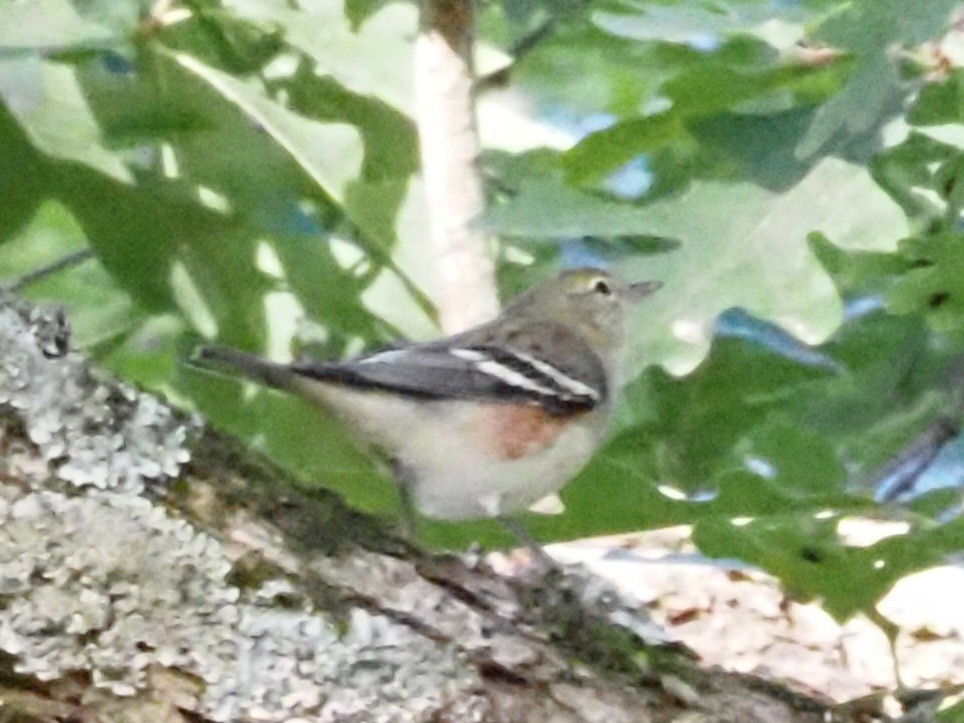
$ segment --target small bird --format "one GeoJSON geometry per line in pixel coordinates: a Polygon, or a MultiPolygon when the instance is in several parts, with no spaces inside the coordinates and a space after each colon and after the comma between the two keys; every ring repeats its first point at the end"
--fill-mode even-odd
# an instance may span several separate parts
{"type": "Polygon", "coordinates": [[[660,282],[624,283],[597,267],[565,271],[514,298],[494,320],[450,337],[367,354],[342,362],[300,360],[290,364],[275,363],[235,349],[208,346],[199,348],[192,361],[205,368],[244,376],[304,398],[341,419],[360,439],[389,462],[402,496],[409,525],[413,524],[412,507],[425,516],[450,520],[493,516],[503,520],[554,494],[581,470],[605,438],[620,381],[626,322],[635,303],[660,289],[660,282]]]}

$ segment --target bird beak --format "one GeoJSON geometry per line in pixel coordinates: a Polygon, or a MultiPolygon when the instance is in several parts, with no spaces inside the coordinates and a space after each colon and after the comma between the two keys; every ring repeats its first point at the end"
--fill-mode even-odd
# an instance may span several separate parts
{"type": "Polygon", "coordinates": [[[636,302],[648,297],[655,293],[663,286],[662,282],[652,280],[633,283],[628,286],[628,296],[630,300],[636,302]]]}

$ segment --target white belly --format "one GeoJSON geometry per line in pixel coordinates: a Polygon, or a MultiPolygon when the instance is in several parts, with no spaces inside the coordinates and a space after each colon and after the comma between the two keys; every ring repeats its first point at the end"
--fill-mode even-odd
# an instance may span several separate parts
{"type": "Polygon", "coordinates": [[[443,519],[488,517],[519,512],[559,489],[580,471],[592,455],[605,431],[604,424],[573,426],[563,430],[555,439],[534,453],[513,459],[502,458],[477,437],[473,403],[461,401],[418,402],[377,392],[359,391],[314,382],[310,391],[328,408],[335,412],[373,444],[399,460],[407,468],[418,472],[411,481],[411,496],[417,510],[427,516],[443,519]]]}
{"type": "Polygon", "coordinates": [[[410,450],[412,466],[423,472],[415,481],[413,496],[417,508],[425,515],[443,519],[458,519],[476,517],[488,517],[524,511],[536,502],[557,491],[578,473],[588,461],[597,446],[596,431],[582,427],[568,428],[550,444],[537,452],[517,459],[501,459],[492,455],[491,451],[469,443],[467,436],[458,435],[446,424],[410,450]]]}

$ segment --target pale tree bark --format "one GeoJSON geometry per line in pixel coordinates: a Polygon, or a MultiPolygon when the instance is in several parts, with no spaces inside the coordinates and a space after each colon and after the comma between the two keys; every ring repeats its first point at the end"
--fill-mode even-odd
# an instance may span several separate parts
{"type": "Polygon", "coordinates": [[[435,292],[441,326],[445,333],[454,333],[492,318],[498,311],[494,262],[491,241],[479,223],[485,202],[479,164],[479,145],[473,97],[473,0],[424,0],[421,5],[421,27],[415,46],[416,121],[419,131],[422,167],[429,213],[431,265],[437,281],[435,292]]]}

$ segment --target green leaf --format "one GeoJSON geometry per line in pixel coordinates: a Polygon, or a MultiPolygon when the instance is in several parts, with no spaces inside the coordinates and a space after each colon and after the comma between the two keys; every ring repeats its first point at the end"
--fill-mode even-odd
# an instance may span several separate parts
{"type": "Polygon", "coordinates": [[[911,132],[903,142],[879,154],[873,161],[872,170],[877,181],[901,206],[909,217],[921,225],[939,221],[945,214],[945,204],[941,202],[948,189],[939,187],[937,170],[958,157],[959,151],[955,145],[946,143],[919,132],[911,132]]]}
{"type": "Polygon", "coordinates": [[[813,232],[808,237],[810,248],[832,278],[842,296],[850,299],[883,294],[892,287],[900,275],[908,269],[909,263],[898,254],[893,253],[866,251],[847,251],[836,246],[821,232],[813,232]]]}
{"type": "Polygon", "coordinates": [[[964,74],[960,69],[954,68],[946,76],[926,84],[922,87],[916,102],[908,114],[908,122],[914,125],[923,126],[959,123],[964,119],[964,74]]]}
{"type": "Polygon", "coordinates": [[[852,317],[820,351],[834,359],[843,371],[813,385],[781,406],[780,411],[806,427],[817,431],[834,444],[838,458],[846,463],[852,485],[874,479],[880,469],[940,415],[949,413],[952,402],[943,387],[945,371],[953,353],[929,332],[920,317],[900,317],[886,312],[878,306],[877,310],[852,317]]]}
{"type": "Polygon", "coordinates": [[[73,68],[50,61],[26,58],[19,60],[0,60],[0,94],[9,109],[18,120],[37,149],[53,157],[85,164],[123,182],[132,182],[133,178],[122,158],[105,146],[102,132],[82,92],[73,68]]]}
{"type": "Polygon", "coordinates": [[[95,346],[85,347],[107,368],[126,380],[164,395],[167,400],[180,407],[191,406],[189,401],[177,384],[181,367],[191,351],[183,347],[181,340],[188,336],[196,340],[183,317],[173,314],[155,315],[142,317],[122,335],[95,346]]]}
{"type": "Polygon", "coordinates": [[[194,188],[179,181],[147,179],[137,187],[126,186],[81,168],[66,165],[55,169],[53,181],[56,197],[70,209],[106,269],[131,296],[149,310],[162,313],[177,311],[195,319],[215,319],[216,328],[227,338],[256,347],[264,334],[259,303],[267,287],[263,275],[253,267],[255,236],[231,218],[200,205],[194,188]],[[178,293],[194,287],[189,295],[178,293]]]}
{"type": "Polygon", "coordinates": [[[626,120],[606,129],[589,135],[566,154],[565,165],[569,179],[575,183],[584,183],[598,179],[639,155],[653,151],[674,140],[685,136],[686,129],[679,113],[664,112],[645,117],[626,120]]]}
{"type": "Polygon", "coordinates": [[[383,7],[391,2],[391,0],[345,0],[345,15],[351,24],[352,30],[357,31],[362,23],[372,15],[383,7]]]}
{"type": "MultiPolygon", "coordinates": [[[[355,95],[329,79],[320,78],[302,66],[284,86],[289,94],[292,108],[312,118],[347,122],[357,127],[364,140],[365,153],[361,176],[347,189],[344,207],[360,234],[382,249],[389,250],[398,242],[396,227],[400,210],[405,199],[410,178],[417,172],[419,165],[417,132],[411,121],[391,107],[372,98],[355,95]]],[[[424,229],[418,236],[423,238],[427,233],[427,218],[424,229]]]]}
{"type": "Polygon", "coordinates": [[[114,35],[102,24],[82,16],[68,0],[30,0],[30,2],[5,2],[0,5],[0,48],[48,52],[66,49],[108,47],[116,44],[114,35]]]}
{"type": "Polygon", "coordinates": [[[338,123],[320,123],[298,116],[266,97],[262,88],[238,80],[227,74],[210,67],[183,53],[177,53],[173,57],[180,65],[206,82],[278,144],[306,174],[336,202],[342,202],[348,184],[360,174],[363,151],[360,135],[354,127],[338,123]]]}
{"type": "Polygon", "coordinates": [[[778,414],[767,419],[767,424],[757,429],[737,450],[748,458],[764,464],[772,471],[772,480],[783,493],[803,499],[844,492],[847,476],[830,438],[812,429],[807,429],[778,414]]]}
{"type": "MultiPolygon", "coordinates": [[[[665,4],[637,2],[611,3],[618,11],[607,12],[604,8],[593,13],[593,22],[610,33],[640,40],[656,40],[681,43],[701,43],[723,34],[752,31],[765,22],[773,19],[776,13],[771,3],[755,0],[731,0],[724,2],[677,1],[665,4]]],[[[815,13],[807,7],[784,8],[779,17],[783,22],[796,21],[809,21],[815,17],[815,13]]]]}
{"type": "Polygon", "coordinates": [[[147,27],[139,28],[140,22],[151,20],[163,20],[163,12],[171,12],[170,6],[151,4],[149,0],[71,0],[74,6],[79,14],[86,20],[109,28],[114,36],[120,38],[132,38],[138,30],[147,31],[147,27]],[[151,16],[156,12],[157,16],[151,16]]]}
{"type": "Polygon", "coordinates": [[[894,311],[901,313],[925,312],[929,321],[938,332],[949,335],[959,346],[964,340],[964,278],[960,272],[964,259],[964,234],[948,232],[928,237],[911,237],[901,242],[901,252],[913,262],[914,266],[890,295],[889,300],[894,311]]]}
{"type": "Polygon", "coordinates": [[[316,70],[320,75],[330,75],[343,86],[360,95],[371,95],[403,112],[410,112],[414,99],[412,76],[414,39],[418,31],[416,7],[408,2],[388,2],[366,18],[355,32],[339,1],[309,0],[296,6],[281,0],[228,0],[224,5],[239,16],[268,30],[282,29],[287,42],[313,59],[317,65],[316,70]]]}
{"type": "MultiPolygon", "coordinates": [[[[695,61],[695,52],[682,48],[674,48],[669,51],[651,44],[631,41],[605,33],[589,23],[581,16],[579,22],[551,26],[553,32],[542,40],[535,51],[521,58],[512,70],[512,80],[522,91],[536,99],[544,108],[559,109],[568,114],[585,114],[601,112],[636,114],[657,92],[661,82],[672,77],[679,68],[695,61]]],[[[519,27],[512,22],[512,31],[519,32],[519,27]]]]}
{"type": "Polygon", "coordinates": [[[964,720],[964,700],[960,700],[947,707],[946,707],[937,712],[935,718],[938,723],[962,723],[964,720]]]}
{"type": "MultiPolygon", "coordinates": [[[[814,77],[830,71],[799,66],[786,66],[771,68],[767,66],[734,67],[727,58],[719,58],[713,64],[699,65],[681,72],[663,85],[662,92],[672,105],[668,110],[646,116],[626,118],[606,129],[590,134],[565,155],[564,162],[568,177],[575,183],[593,182],[639,155],[651,152],[674,140],[686,139],[690,124],[724,111],[737,110],[749,100],[760,100],[774,93],[791,93],[797,86],[806,87],[814,84],[814,77]]],[[[775,105],[770,111],[784,111],[796,105],[792,102],[775,105]]]]}
{"type": "MultiPolygon", "coordinates": [[[[71,320],[72,343],[81,347],[87,347],[107,342],[127,333],[144,320],[144,314],[121,289],[95,259],[89,259],[79,266],[56,273],[25,288],[26,295],[32,299],[65,307],[71,320]]],[[[48,201],[39,207],[33,218],[7,243],[0,247],[0,281],[4,282],[55,262],[70,254],[89,248],[83,232],[66,208],[54,201],[48,201]]]]}
{"type": "Polygon", "coordinates": [[[855,54],[858,64],[844,89],[819,109],[810,128],[796,150],[801,159],[813,156],[836,136],[843,134],[856,135],[879,126],[884,119],[899,112],[898,103],[905,93],[900,81],[893,51],[894,46],[914,46],[934,37],[949,24],[951,11],[958,5],[954,0],[935,0],[920,5],[914,13],[908,13],[906,4],[900,0],[856,0],[844,7],[842,12],[831,14],[815,33],[816,40],[855,54]]]}
{"type": "Polygon", "coordinates": [[[507,235],[560,238],[592,235],[611,236],[650,233],[647,227],[649,214],[646,208],[618,202],[576,190],[557,177],[524,179],[510,202],[492,208],[485,216],[486,225],[494,232],[507,235]]]}
{"type": "Polygon", "coordinates": [[[745,456],[738,448],[742,439],[753,430],[764,425],[774,412],[783,409],[803,385],[836,374],[832,368],[805,364],[788,357],[774,356],[772,351],[753,341],[719,338],[714,341],[711,354],[689,377],[678,380],[658,369],[649,372],[641,384],[628,388],[628,408],[646,412],[633,418],[630,426],[617,437],[617,441],[628,435],[631,439],[646,440],[645,454],[635,464],[635,470],[651,479],[670,480],[687,493],[713,487],[715,475],[745,465],[745,456]]]}
{"type": "Polygon", "coordinates": [[[357,128],[364,140],[365,152],[363,172],[366,181],[381,182],[390,179],[406,180],[419,169],[418,135],[414,124],[408,117],[376,98],[355,93],[326,76],[320,76],[303,64],[287,79],[276,83],[288,92],[291,110],[320,121],[349,123],[357,128]]]}
{"type": "Polygon", "coordinates": [[[852,250],[890,250],[906,229],[906,220],[895,205],[872,182],[868,174],[859,167],[833,159],[825,159],[796,185],[783,192],[771,192],[747,183],[694,183],[690,190],[675,198],[663,199],[644,208],[648,221],[638,231],[677,238],[683,243],[677,251],[622,265],[626,277],[650,276],[664,280],[685,301],[673,309],[660,309],[657,326],[680,329],[674,342],[650,332],[636,336],[676,370],[689,369],[706,351],[710,320],[727,307],[738,306],[759,317],[773,321],[807,343],[820,343],[840,325],[842,307],[834,285],[806,243],[806,234],[815,227],[833,237],[839,245],[852,250]]]}
{"type": "Polygon", "coordinates": [[[699,522],[694,531],[694,540],[704,553],[718,558],[737,558],[757,565],[779,577],[792,596],[805,600],[820,598],[828,612],[842,623],[861,610],[870,610],[895,582],[910,572],[941,563],[945,556],[964,544],[964,524],[959,520],[937,527],[910,530],[907,534],[892,536],[867,547],[845,546],[837,536],[838,515],[816,517],[811,514],[764,516],[740,526],[724,519],[710,519],[699,522]]]}
{"type": "Polygon", "coordinates": [[[910,501],[907,508],[917,514],[932,519],[936,519],[942,516],[960,509],[964,500],[964,494],[962,490],[950,487],[931,490],[910,501]]]}
{"type": "Polygon", "coordinates": [[[27,222],[44,199],[46,189],[47,169],[43,157],[35,151],[22,128],[13,116],[0,103],[0,158],[4,159],[4,172],[0,172],[0,208],[4,209],[0,216],[0,243],[4,242],[27,222]]]}

